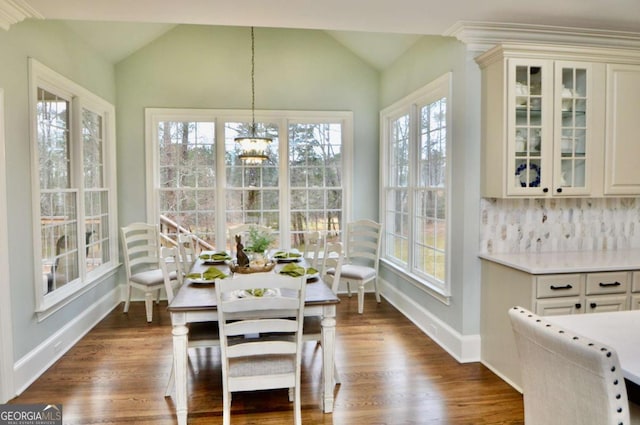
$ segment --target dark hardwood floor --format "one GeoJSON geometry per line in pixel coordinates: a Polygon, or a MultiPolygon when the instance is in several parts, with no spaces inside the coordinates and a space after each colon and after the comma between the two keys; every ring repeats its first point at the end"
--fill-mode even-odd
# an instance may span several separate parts
{"type": "MultiPolygon", "coordinates": [[[[386,301],[378,305],[371,293],[366,295],[364,315],[357,314],[357,299],[341,296],[338,314],[336,359],[342,382],[336,389],[334,413],[325,415],[320,409],[320,347],[308,341],[303,354],[302,417],[305,424],[359,425],[444,424],[523,424],[522,396],[480,363],[459,364],[386,301]]],[[[171,322],[164,303],[155,306],[153,323],[146,324],[143,302],[132,303],[129,314],[122,314],[122,305],[111,313],[22,394],[9,403],[62,403],[65,424],[176,424],[173,398],[164,396],[172,359],[171,322]]],[[[218,349],[190,350],[189,424],[221,424],[221,378],[218,349]]],[[[288,401],[286,390],[235,394],[232,403],[232,424],[280,425],[293,422],[292,406],[288,401]]]]}

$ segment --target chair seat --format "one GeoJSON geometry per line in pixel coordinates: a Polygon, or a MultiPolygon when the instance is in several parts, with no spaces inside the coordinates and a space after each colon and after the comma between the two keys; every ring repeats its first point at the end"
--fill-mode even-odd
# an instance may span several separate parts
{"type": "Polygon", "coordinates": [[[366,280],[372,279],[376,277],[376,271],[374,268],[360,265],[344,264],[341,269],[341,278],[347,279],[366,280]]]}
{"type": "Polygon", "coordinates": [[[286,374],[294,373],[296,368],[296,359],[295,355],[263,355],[265,356],[255,356],[260,359],[260,363],[255,362],[251,357],[246,357],[235,359],[229,359],[229,377],[256,376],[263,375],[286,374]]]}
{"type": "MultiPolygon", "coordinates": [[[[142,272],[132,275],[130,279],[131,281],[139,284],[148,286],[161,284],[164,285],[164,277],[163,273],[161,269],[155,269],[142,272]]],[[[172,272],[174,276],[173,275],[174,280],[176,276],[175,272],[172,272]]]]}

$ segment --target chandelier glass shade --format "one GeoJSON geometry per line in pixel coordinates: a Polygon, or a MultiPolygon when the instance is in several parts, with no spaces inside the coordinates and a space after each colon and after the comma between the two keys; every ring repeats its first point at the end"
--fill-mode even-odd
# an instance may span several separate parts
{"type": "Polygon", "coordinates": [[[268,147],[272,141],[272,138],[266,137],[256,136],[255,111],[255,79],[254,75],[255,65],[255,49],[254,28],[251,26],[251,94],[252,100],[251,104],[252,118],[249,135],[239,136],[234,139],[239,146],[241,151],[239,157],[245,164],[257,165],[268,159],[268,147]]]}

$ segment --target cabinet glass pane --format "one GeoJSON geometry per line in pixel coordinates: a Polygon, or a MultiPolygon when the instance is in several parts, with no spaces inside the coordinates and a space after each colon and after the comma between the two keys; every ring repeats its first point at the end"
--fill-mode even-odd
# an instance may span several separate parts
{"type": "Polygon", "coordinates": [[[543,104],[541,90],[542,69],[538,66],[518,65],[515,70],[515,125],[514,130],[515,156],[514,160],[515,172],[513,183],[514,187],[540,187],[540,170],[542,150],[541,139],[542,112],[543,104]]]}
{"type": "Polygon", "coordinates": [[[561,119],[561,146],[560,150],[561,156],[561,186],[566,187],[585,187],[586,171],[585,163],[587,130],[586,126],[587,118],[587,103],[588,99],[587,86],[587,69],[571,68],[562,68],[561,119]]]}

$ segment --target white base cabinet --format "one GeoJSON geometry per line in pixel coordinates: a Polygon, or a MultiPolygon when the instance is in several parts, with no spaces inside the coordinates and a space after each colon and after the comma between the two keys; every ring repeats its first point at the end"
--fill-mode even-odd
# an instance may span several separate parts
{"type": "Polygon", "coordinates": [[[491,261],[482,260],[481,345],[481,359],[484,364],[516,388],[521,389],[520,367],[513,334],[507,313],[509,308],[518,305],[528,309],[542,316],[565,314],[588,314],[602,312],[627,310],[631,308],[640,309],[640,271],[623,271],[535,275],[491,261]]]}

